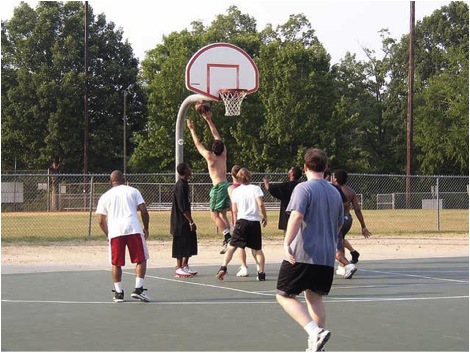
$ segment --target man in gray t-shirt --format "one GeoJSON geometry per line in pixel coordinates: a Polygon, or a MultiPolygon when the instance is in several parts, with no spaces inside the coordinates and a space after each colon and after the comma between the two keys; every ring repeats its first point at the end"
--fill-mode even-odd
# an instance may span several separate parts
{"type": "Polygon", "coordinates": [[[336,244],[338,235],[337,230],[338,224],[341,224],[343,216],[339,209],[342,208],[342,201],[340,196],[336,189],[324,179],[313,179],[299,184],[294,190],[289,204],[287,210],[289,212],[296,211],[304,215],[301,227],[301,234],[295,237],[290,245],[293,254],[297,262],[312,264],[323,265],[334,267],[335,261],[336,244]]]}
{"type": "Polygon", "coordinates": [[[276,299],[283,308],[308,334],[308,346],[307,351],[320,351],[328,340],[331,334],[328,330],[324,329],[326,321],[326,312],[322,297],[329,294],[333,280],[337,239],[338,233],[344,218],[343,204],[339,192],[322,177],[327,166],[328,158],[322,150],[311,148],[305,154],[304,167],[307,181],[296,186],[292,194],[287,210],[291,213],[289,219],[284,240],[285,260],[282,262],[278,277],[276,299]],[[305,293],[306,305],[296,298],[301,292],[305,293]]]}

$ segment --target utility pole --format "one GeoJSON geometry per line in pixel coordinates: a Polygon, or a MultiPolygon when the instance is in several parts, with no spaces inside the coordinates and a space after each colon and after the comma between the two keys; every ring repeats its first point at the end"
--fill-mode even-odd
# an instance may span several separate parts
{"type": "Polygon", "coordinates": [[[88,107],[88,1],[85,1],[84,35],[85,35],[84,41],[85,45],[84,52],[84,59],[85,81],[84,108],[84,166],[83,170],[84,174],[88,174],[88,164],[89,134],[89,130],[88,107]]]}
{"type": "Polygon", "coordinates": [[[413,105],[414,97],[414,53],[415,31],[415,1],[410,1],[410,24],[409,47],[409,55],[408,78],[408,93],[407,116],[407,155],[406,178],[406,207],[411,208],[411,176],[413,172],[413,115],[414,103],[413,105]]]}

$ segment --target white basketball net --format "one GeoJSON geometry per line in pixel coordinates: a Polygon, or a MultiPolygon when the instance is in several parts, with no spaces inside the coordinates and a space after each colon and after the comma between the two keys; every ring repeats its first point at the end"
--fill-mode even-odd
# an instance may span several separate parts
{"type": "Polygon", "coordinates": [[[241,105],[244,99],[247,94],[247,90],[237,89],[224,89],[219,91],[220,98],[221,98],[225,105],[225,116],[236,116],[240,115],[241,109],[241,105]]]}

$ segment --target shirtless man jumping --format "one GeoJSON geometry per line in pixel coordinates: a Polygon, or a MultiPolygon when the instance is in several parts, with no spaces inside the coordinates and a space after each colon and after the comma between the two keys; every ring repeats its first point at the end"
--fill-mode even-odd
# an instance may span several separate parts
{"type": "Polygon", "coordinates": [[[197,149],[207,162],[209,174],[213,185],[210,191],[210,210],[212,219],[224,236],[223,247],[220,253],[224,255],[231,237],[230,230],[230,223],[227,216],[227,212],[230,207],[230,199],[227,191],[229,186],[227,179],[227,151],[214,124],[211,119],[212,115],[211,110],[201,111],[201,114],[208,124],[214,139],[211,150],[207,150],[200,141],[195,131],[194,124],[191,120],[187,120],[187,125],[191,133],[192,138],[197,149]]]}

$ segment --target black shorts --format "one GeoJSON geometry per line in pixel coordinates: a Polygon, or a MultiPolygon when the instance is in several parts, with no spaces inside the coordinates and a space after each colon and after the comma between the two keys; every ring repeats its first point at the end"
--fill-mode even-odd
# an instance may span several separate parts
{"type": "Polygon", "coordinates": [[[235,224],[233,232],[230,243],[230,245],[240,248],[244,249],[246,247],[250,248],[254,250],[262,250],[262,239],[261,226],[259,221],[251,221],[243,219],[239,219],[235,224]]]}
{"type": "Polygon", "coordinates": [[[351,228],[353,222],[352,215],[348,215],[344,217],[344,222],[340,230],[338,235],[337,250],[343,251],[344,247],[344,240],[346,235],[349,231],[351,228]]]}
{"type": "Polygon", "coordinates": [[[328,295],[333,282],[334,272],[334,267],[322,265],[299,263],[291,264],[285,260],[281,263],[277,283],[277,294],[286,297],[292,297],[298,295],[308,289],[320,295],[328,295]]]}
{"type": "Polygon", "coordinates": [[[346,235],[349,231],[351,228],[353,221],[352,216],[350,215],[344,217],[344,222],[341,228],[339,233],[342,238],[344,239],[346,235]]]}

